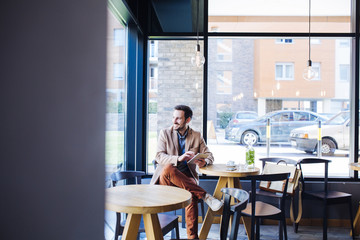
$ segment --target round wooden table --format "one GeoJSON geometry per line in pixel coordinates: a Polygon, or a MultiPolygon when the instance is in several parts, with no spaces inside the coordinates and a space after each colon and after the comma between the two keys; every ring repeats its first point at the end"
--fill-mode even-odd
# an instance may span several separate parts
{"type": "MultiPolygon", "coordinates": [[[[359,204],[358,210],[355,217],[353,225],[354,232],[354,236],[355,236],[359,235],[360,231],[360,201],[359,204]]],[[[358,163],[350,163],[349,166],[352,170],[356,171],[360,171],[360,164],[358,163]]],[[[351,232],[350,234],[352,234],[351,232]]]]}
{"type": "MultiPolygon", "coordinates": [[[[258,175],[261,169],[257,168],[249,169],[242,167],[236,166],[236,169],[232,171],[227,170],[226,164],[213,164],[199,169],[201,173],[208,175],[215,176],[219,177],[213,196],[221,201],[222,195],[221,189],[226,187],[229,188],[241,188],[239,177],[246,177],[250,175],[258,175]]],[[[207,212],[200,231],[199,239],[206,239],[210,230],[215,214],[222,214],[222,209],[214,213],[209,207],[207,212]]],[[[247,224],[248,220],[246,221],[243,220],[246,229],[250,231],[249,224],[247,224]]]]}
{"type": "Polygon", "coordinates": [[[141,215],[143,215],[146,237],[151,240],[163,239],[163,237],[157,213],[171,211],[183,208],[190,204],[191,200],[191,194],[189,191],[179,188],[170,186],[141,184],[142,185],[124,185],[106,189],[105,209],[117,212],[129,213],[128,214],[122,237],[122,239],[129,240],[136,239],[141,219],[141,215]]]}

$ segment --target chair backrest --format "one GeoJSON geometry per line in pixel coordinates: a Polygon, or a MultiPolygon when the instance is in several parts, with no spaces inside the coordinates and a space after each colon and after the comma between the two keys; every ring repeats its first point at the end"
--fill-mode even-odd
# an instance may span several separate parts
{"type": "Polygon", "coordinates": [[[234,240],[237,239],[237,236],[239,221],[241,215],[241,211],[246,208],[249,197],[249,195],[245,190],[236,188],[224,188],[220,190],[224,193],[225,198],[224,203],[222,220],[221,224],[220,237],[221,240],[226,240],[227,238],[228,229],[230,217],[230,215],[234,214],[233,223],[231,229],[230,240],[234,240]],[[234,205],[230,205],[231,201],[231,198],[235,198],[234,199],[236,203],[234,205]]]}
{"type": "Polygon", "coordinates": [[[302,174],[301,175],[301,181],[303,185],[303,190],[305,191],[305,183],[302,169],[301,165],[304,164],[324,164],[324,191],[326,195],[328,192],[328,165],[331,161],[331,160],[319,158],[304,158],[299,161],[299,166],[302,174]]]}
{"type": "Polygon", "coordinates": [[[133,179],[135,180],[135,184],[141,184],[141,177],[145,175],[145,172],[141,171],[123,171],[119,170],[111,174],[111,178],[113,186],[116,186],[117,183],[122,180],[129,180],[133,179]]]}
{"type": "Polygon", "coordinates": [[[282,162],[287,164],[296,165],[298,164],[298,162],[292,159],[279,157],[270,157],[266,158],[261,158],[258,160],[262,161],[262,168],[263,170],[266,163],[267,162],[276,163],[280,163],[282,162]]]}
{"type": "Polygon", "coordinates": [[[251,197],[250,197],[252,205],[252,214],[256,213],[255,212],[255,210],[256,194],[257,182],[264,181],[271,181],[269,182],[276,181],[284,181],[284,185],[282,195],[281,194],[280,208],[283,209],[285,205],[286,194],[290,173],[278,173],[274,174],[267,174],[248,176],[247,179],[251,180],[251,192],[255,194],[251,194],[251,197]]]}

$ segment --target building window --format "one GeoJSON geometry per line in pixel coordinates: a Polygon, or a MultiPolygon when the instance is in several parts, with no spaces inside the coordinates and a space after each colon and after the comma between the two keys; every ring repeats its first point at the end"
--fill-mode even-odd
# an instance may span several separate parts
{"type": "Polygon", "coordinates": [[[321,66],[319,62],[312,62],[312,68],[315,73],[315,77],[311,80],[320,80],[321,78],[321,70],[320,66],[321,66]]]}
{"type": "Polygon", "coordinates": [[[344,81],[348,82],[350,79],[350,65],[348,64],[341,64],[339,65],[340,81],[344,81]]]}
{"type": "Polygon", "coordinates": [[[349,48],[350,46],[350,40],[346,39],[341,39],[339,42],[339,47],[344,48],[349,48]]]}
{"type": "Polygon", "coordinates": [[[150,67],[149,87],[149,91],[157,91],[157,69],[158,71],[157,67],[150,67]]]}
{"type": "Polygon", "coordinates": [[[276,43],[279,44],[293,44],[293,39],[285,38],[281,39],[276,39],[276,43]]]}
{"type": "Polygon", "coordinates": [[[231,94],[232,92],[232,72],[230,71],[219,71],[217,72],[216,89],[218,94],[231,94]]]}
{"type": "Polygon", "coordinates": [[[292,63],[276,63],[275,70],[275,79],[278,80],[294,80],[294,64],[292,63]]]}
{"type": "Polygon", "coordinates": [[[321,44],[321,40],[317,38],[311,38],[310,41],[310,43],[316,45],[317,44],[321,44]]]}
{"type": "Polygon", "coordinates": [[[218,39],[217,42],[217,61],[221,61],[228,62],[232,61],[232,40],[230,39],[218,39]]]}
{"type": "Polygon", "coordinates": [[[150,41],[149,55],[151,59],[156,58],[157,58],[158,54],[158,42],[153,40],[150,41]]]}
{"type": "Polygon", "coordinates": [[[113,79],[113,80],[118,81],[124,80],[124,72],[125,74],[124,64],[120,63],[114,63],[113,79]]]}
{"type": "Polygon", "coordinates": [[[124,37],[125,32],[123,28],[116,28],[116,30],[115,28],[113,32],[114,34],[114,46],[124,46],[125,41],[125,37],[124,37]]]}

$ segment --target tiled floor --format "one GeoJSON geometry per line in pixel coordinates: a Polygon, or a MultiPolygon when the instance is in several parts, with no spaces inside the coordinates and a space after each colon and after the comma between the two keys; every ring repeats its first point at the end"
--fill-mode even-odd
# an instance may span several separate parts
{"type": "MultiPolygon", "coordinates": [[[[322,227],[300,226],[298,233],[294,233],[292,226],[287,226],[288,240],[317,240],[322,239],[322,227]]],[[[349,228],[328,228],[328,240],[341,240],[352,239],[349,234],[350,230],[350,226],[349,228]]],[[[276,226],[262,225],[260,229],[260,239],[269,240],[278,239],[278,227],[276,226]]],[[[113,233],[115,218],[113,213],[106,211],[105,234],[106,240],[114,240],[114,236],[113,233]]],[[[210,240],[219,240],[219,232],[220,224],[213,224],[209,233],[208,238],[210,240]]],[[[244,228],[240,225],[238,235],[238,239],[242,240],[247,238],[244,228]]],[[[186,239],[186,229],[181,227],[181,223],[179,224],[180,236],[181,239],[186,239]]],[[[163,238],[167,240],[171,239],[171,234],[169,233],[163,238]]],[[[141,240],[146,240],[145,233],[140,235],[141,240]]],[[[199,231],[201,227],[201,223],[199,229],[199,231]]],[[[356,239],[360,239],[358,236],[356,239]]]]}

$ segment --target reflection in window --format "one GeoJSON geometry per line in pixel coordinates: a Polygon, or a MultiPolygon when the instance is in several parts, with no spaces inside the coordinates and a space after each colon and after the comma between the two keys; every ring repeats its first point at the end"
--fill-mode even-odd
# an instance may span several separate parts
{"type": "Polygon", "coordinates": [[[276,70],[275,72],[276,80],[294,80],[294,64],[292,63],[276,63],[275,70],[276,70]]]}
{"type": "Polygon", "coordinates": [[[217,82],[216,86],[217,90],[217,93],[222,94],[231,94],[232,92],[232,72],[230,71],[220,71],[218,72],[217,73],[217,82]]]}

